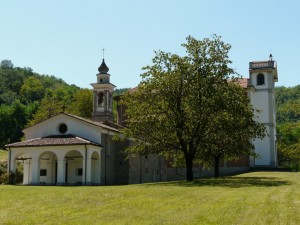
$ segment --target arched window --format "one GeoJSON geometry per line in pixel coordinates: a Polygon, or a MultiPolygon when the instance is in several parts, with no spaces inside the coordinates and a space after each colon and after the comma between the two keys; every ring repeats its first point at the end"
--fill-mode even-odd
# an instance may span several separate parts
{"type": "Polygon", "coordinates": [[[265,78],[263,74],[258,74],[257,77],[257,85],[264,85],[265,83],[265,78]]]}
{"type": "Polygon", "coordinates": [[[103,92],[99,92],[98,95],[98,106],[101,106],[103,104],[104,100],[104,93],[103,92]]]}

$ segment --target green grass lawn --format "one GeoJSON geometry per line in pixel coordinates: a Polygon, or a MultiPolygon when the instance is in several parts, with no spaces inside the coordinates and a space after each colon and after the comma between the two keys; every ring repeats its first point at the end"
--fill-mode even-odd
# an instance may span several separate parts
{"type": "Polygon", "coordinates": [[[300,224],[300,173],[286,172],[253,172],[241,175],[215,179],[214,178],[197,180],[193,182],[177,182],[119,186],[81,187],[10,186],[4,185],[0,186],[0,224],[131,224],[242,224],[300,224]]]}
{"type": "Polygon", "coordinates": [[[0,150],[0,161],[5,160],[7,160],[8,156],[8,151],[2,150],[0,150]]]}

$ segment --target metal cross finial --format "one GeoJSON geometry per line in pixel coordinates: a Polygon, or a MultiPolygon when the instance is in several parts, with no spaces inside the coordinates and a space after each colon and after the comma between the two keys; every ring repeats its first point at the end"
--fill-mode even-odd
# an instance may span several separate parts
{"type": "Polygon", "coordinates": [[[61,107],[63,111],[64,114],[66,108],[67,108],[65,105],[65,104],[61,107]]]}
{"type": "Polygon", "coordinates": [[[103,60],[104,58],[104,53],[105,49],[104,48],[102,49],[103,53],[103,60]]]}

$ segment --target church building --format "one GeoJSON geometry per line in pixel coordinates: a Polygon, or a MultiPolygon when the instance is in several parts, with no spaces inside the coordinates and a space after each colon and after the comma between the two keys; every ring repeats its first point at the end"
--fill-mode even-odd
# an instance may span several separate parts
{"type": "MultiPolygon", "coordinates": [[[[91,120],[66,113],[57,114],[23,130],[25,141],[5,145],[9,152],[8,170],[15,173],[18,162],[23,164],[23,184],[28,185],[110,185],[165,181],[185,179],[185,168],[172,168],[164,158],[152,154],[126,158],[125,149],[131,144],[129,140],[122,142],[112,139],[116,135],[122,135],[121,130],[123,122],[124,108],[118,104],[116,124],[114,120],[112,107],[114,86],[110,81],[109,69],[103,59],[97,73],[96,83],[91,84],[93,92],[93,114],[91,120]]],[[[232,162],[224,162],[220,169],[220,174],[245,171],[252,167],[277,167],[276,133],[275,95],[274,91],[275,83],[278,79],[276,62],[271,58],[266,61],[250,62],[249,71],[249,79],[241,79],[239,83],[246,90],[254,108],[260,111],[256,113],[257,121],[265,124],[268,134],[263,140],[254,140],[255,152],[261,156],[255,159],[243,159],[232,162]]],[[[212,175],[214,170],[195,165],[194,170],[195,178],[212,175]]]]}

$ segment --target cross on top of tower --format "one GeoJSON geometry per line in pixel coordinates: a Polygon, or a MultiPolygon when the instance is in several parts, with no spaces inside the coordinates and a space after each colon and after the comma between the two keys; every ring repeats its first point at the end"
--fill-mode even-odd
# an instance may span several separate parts
{"type": "Polygon", "coordinates": [[[104,51],[107,50],[103,48],[102,50],[103,52],[103,60],[104,58],[104,51]]]}
{"type": "Polygon", "coordinates": [[[99,73],[102,74],[107,74],[109,70],[109,69],[105,63],[104,56],[104,51],[107,49],[102,48],[103,56],[102,63],[98,69],[99,73]]]}

